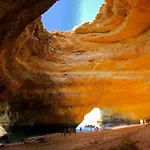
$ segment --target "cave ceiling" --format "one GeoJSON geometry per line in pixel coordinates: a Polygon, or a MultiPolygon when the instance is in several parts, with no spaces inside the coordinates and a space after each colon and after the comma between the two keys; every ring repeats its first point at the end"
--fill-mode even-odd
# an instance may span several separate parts
{"type": "Polygon", "coordinates": [[[49,116],[43,119],[35,118],[44,122],[55,122],[57,123],[65,121],[61,118],[79,123],[84,115],[95,107],[100,107],[105,106],[127,115],[131,115],[138,119],[143,118],[148,118],[150,110],[150,60],[150,20],[149,16],[150,12],[150,0],[105,0],[105,2],[100,8],[98,13],[93,21],[84,23],[70,31],[66,32],[55,31],[49,32],[44,29],[42,25],[40,15],[43,13],[57,1],[55,0],[33,0],[32,2],[28,0],[17,1],[7,0],[9,1],[1,0],[0,3],[1,8],[0,11],[0,75],[1,86],[0,91],[0,99],[3,103],[6,99],[14,111],[17,103],[21,106],[26,102],[26,107],[23,111],[24,116],[28,116],[33,119],[36,114],[44,115],[45,113],[49,116]],[[22,97],[23,101],[19,101],[22,97]]]}

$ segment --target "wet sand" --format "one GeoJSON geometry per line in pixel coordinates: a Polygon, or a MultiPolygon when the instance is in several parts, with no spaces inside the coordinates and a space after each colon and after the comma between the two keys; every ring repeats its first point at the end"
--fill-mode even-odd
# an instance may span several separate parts
{"type": "Polygon", "coordinates": [[[38,143],[24,144],[2,148],[0,149],[11,150],[101,150],[102,148],[107,150],[109,148],[119,144],[121,141],[127,138],[137,143],[136,145],[143,150],[150,150],[150,125],[138,125],[138,126],[119,129],[113,130],[108,130],[99,132],[81,133],[73,134],[65,136],[61,135],[60,133],[49,135],[47,137],[48,142],[42,143],[38,143]]]}

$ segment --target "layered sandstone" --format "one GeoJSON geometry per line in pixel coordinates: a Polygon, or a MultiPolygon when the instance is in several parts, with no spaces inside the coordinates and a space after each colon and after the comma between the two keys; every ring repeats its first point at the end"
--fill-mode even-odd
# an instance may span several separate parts
{"type": "MultiPolygon", "coordinates": [[[[150,4],[149,0],[106,0],[100,9],[96,17],[92,22],[86,23],[76,28],[69,32],[65,32],[53,31],[49,33],[43,28],[39,18],[30,24],[29,23],[36,18],[48,8],[47,4],[51,5],[55,1],[49,0],[44,2],[35,0],[35,3],[30,4],[28,1],[24,1],[25,9],[19,5],[20,9],[17,9],[20,15],[24,16],[26,11],[31,13],[36,12],[31,16],[21,17],[21,22],[15,15],[15,11],[1,11],[1,22],[3,21],[2,27],[0,31],[1,47],[0,61],[1,65],[0,71],[1,81],[1,90],[0,97],[1,101],[7,100],[10,108],[11,114],[18,114],[12,119],[24,120],[28,120],[32,122],[49,123],[79,123],[84,115],[95,107],[100,107],[105,106],[113,109],[121,113],[137,118],[145,118],[149,117],[149,109],[150,103],[149,98],[150,94],[150,84],[149,80],[150,74],[149,68],[150,64],[149,61],[150,55],[149,51],[150,43],[150,21],[149,17],[150,9],[150,4]],[[9,18],[4,22],[6,15],[10,12],[14,18],[9,18]],[[9,19],[11,23],[6,25],[9,19]],[[16,25],[11,27],[12,23],[16,25]]],[[[13,9],[17,7],[12,1],[13,9]]]]}

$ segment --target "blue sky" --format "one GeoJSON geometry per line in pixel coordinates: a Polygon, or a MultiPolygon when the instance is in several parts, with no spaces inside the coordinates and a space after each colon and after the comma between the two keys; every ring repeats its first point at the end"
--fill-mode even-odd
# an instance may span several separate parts
{"type": "Polygon", "coordinates": [[[80,24],[84,22],[93,20],[99,8],[103,2],[103,0],[60,0],[55,4],[46,12],[42,15],[42,21],[45,28],[49,31],[54,30],[58,30],[65,31],[70,30],[75,26],[80,24]]]}

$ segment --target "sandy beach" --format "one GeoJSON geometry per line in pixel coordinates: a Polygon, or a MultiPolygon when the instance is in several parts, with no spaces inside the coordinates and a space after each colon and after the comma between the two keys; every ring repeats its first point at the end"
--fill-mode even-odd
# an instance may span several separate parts
{"type": "Polygon", "coordinates": [[[11,150],[102,150],[100,149],[106,150],[114,146],[115,146],[119,145],[121,141],[126,140],[131,140],[136,143],[136,146],[140,149],[145,150],[149,150],[150,148],[150,135],[149,131],[150,129],[150,125],[140,125],[136,126],[119,129],[113,130],[109,130],[98,132],[80,133],[64,136],[58,133],[56,134],[48,135],[47,138],[48,141],[44,143],[40,143],[24,144],[14,146],[10,146],[2,148],[2,149],[11,150]]]}

